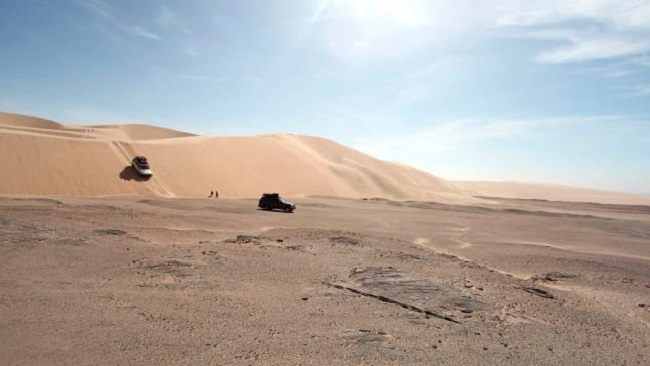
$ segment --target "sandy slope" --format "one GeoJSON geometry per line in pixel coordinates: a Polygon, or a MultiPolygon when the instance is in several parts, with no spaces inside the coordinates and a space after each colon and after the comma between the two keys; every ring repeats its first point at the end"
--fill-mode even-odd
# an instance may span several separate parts
{"type": "Polygon", "coordinates": [[[173,197],[206,197],[210,191],[218,190],[222,197],[257,197],[261,192],[276,191],[288,196],[319,195],[354,198],[375,197],[402,200],[434,201],[450,203],[478,203],[476,196],[631,204],[650,204],[650,197],[551,185],[498,182],[451,182],[405,165],[382,161],[326,139],[283,134],[241,137],[200,136],[158,127],[132,124],[120,125],[74,126],[33,117],[0,112],[0,155],[3,159],[0,174],[0,194],[70,195],[75,196],[142,195],[173,197]],[[151,180],[142,180],[130,167],[130,159],[136,155],[147,155],[155,174],[151,180]]]}
{"type": "Polygon", "coordinates": [[[479,196],[524,199],[539,199],[553,201],[578,202],[590,202],[610,204],[650,205],[650,197],[645,196],[606,191],[572,187],[560,185],[533,183],[508,182],[455,181],[454,184],[468,190],[472,194],[479,196]]]}
{"type": "Polygon", "coordinates": [[[446,180],[412,168],[378,160],[326,139],[282,134],[250,137],[203,137],[156,127],[137,125],[105,126],[70,126],[42,119],[0,112],[0,153],[3,158],[3,165],[0,174],[0,193],[21,194],[92,196],[137,194],[173,197],[206,197],[211,190],[218,190],[222,197],[254,197],[265,191],[277,191],[287,196],[306,195],[324,195],[355,198],[367,197],[471,203],[479,201],[446,180]],[[141,180],[130,167],[130,159],[136,155],[147,155],[155,175],[148,181],[141,180]]]}
{"type": "Polygon", "coordinates": [[[63,124],[40,118],[15,114],[0,112],[0,129],[4,132],[12,131],[18,133],[27,133],[44,136],[54,136],[87,139],[130,140],[151,140],[192,136],[196,135],[184,132],[153,126],[133,124],[80,126],[68,125],[63,124]]]}

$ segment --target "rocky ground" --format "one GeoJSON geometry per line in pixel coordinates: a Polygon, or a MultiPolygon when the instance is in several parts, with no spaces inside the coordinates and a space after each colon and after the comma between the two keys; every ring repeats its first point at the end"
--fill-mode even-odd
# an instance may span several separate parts
{"type": "Polygon", "coordinates": [[[0,351],[4,364],[189,364],[247,364],[318,365],[380,364],[645,365],[650,364],[650,208],[643,206],[602,205],[524,200],[495,200],[483,206],[459,206],[420,202],[396,202],[374,199],[299,198],[295,213],[259,211],[254,199],[60,198],[0,197],[0,351]]]}

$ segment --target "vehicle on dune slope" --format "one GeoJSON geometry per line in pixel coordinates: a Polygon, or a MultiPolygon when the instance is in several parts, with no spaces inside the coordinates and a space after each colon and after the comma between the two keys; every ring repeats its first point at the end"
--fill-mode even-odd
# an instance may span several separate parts
{"type": "Polygon", "coordinates": [[[152,176],[153,175],[146,157],[142,156],[137,156],[133,158],[131,163],[133,168],[140,176],[148,178],[152,176]]]}

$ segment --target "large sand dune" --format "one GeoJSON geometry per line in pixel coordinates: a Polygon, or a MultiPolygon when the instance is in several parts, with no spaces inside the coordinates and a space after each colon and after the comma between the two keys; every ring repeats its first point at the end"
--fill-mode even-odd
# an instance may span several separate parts
{"type": "Polygon", "coordinates": [[[447,203],[475,203],[484,202],[478,196],[561,201],[650,205],[650,197],[554,185],[505,182],[451,182],[408,166],[376,159],[330,140],[315,137],[281,134],[240,137],[203,136],[152,126],[132,124],[84,126],[68,125],[34,117],[0,112],[0,155],[3,159],[0,174],[0,194],[58,195],[75,196],[142,195],[169,197],[206,197],[210,191],[218,190],[222,197],[257,197],[263,192],[276,191],[286,196],[319,195],[353,198],[374,197],[401,200],[436,201],[447,203]],[[152,179],[142,180],[129,165],[134,155],[146,155],[149,159],[155,175],[152,179]]]}
{"type": "Polygon", "coordinates": [[[283,134],[247,137],[205,137],[151,126],[137,125],[72,126],[32,117],[0,112],[0,153],[3,159],[0,175],[0,194],[69,195],[76,196],[145,195],[173,197],[206,197],[211,190],[218,190],[222,197],[254,197],[265,191],[278,191],[287,196],[308,195],[323,195],[356,198],[367,197],[471,203],[479,200],[447,181],[410,167],[379,160],[326,139],[283,134]],[[155,177],[144,181],[130,167],[131,158],[136,155],[148,156],[155,177]]]}

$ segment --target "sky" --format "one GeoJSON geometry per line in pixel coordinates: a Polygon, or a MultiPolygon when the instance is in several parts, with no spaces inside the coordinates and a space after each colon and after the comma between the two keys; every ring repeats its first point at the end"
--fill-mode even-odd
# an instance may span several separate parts
{"type": "Polygon", "coordinates": [[[145,123],[205,135],[250,135],[282,132],[318,136],[331,139],[381,159],[405,163],[448,179],[541,182],[650,194],[650,0],[139,0],[0,0],[0,110],[37,116],[69,124],[145,123]]]}

